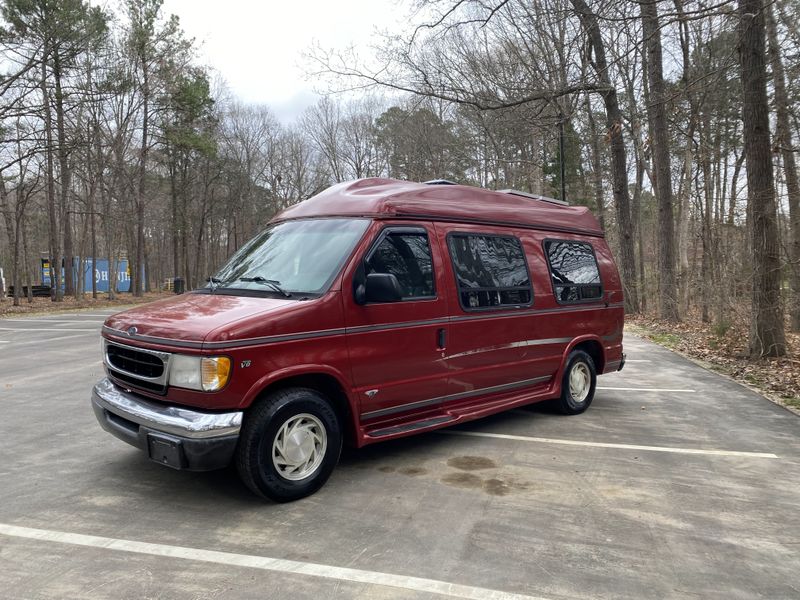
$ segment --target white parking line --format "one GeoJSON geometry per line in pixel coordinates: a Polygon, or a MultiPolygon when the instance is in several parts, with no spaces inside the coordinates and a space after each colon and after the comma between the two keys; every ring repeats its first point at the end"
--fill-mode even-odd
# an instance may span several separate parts
{"type": "Polygon", "coordinates": [[[46,328],[6,328],[0,327],[0,331],[39,332],[56,332],[60,333],[71,332],[92,332],[96,333],[100,330],[97,328],[88,329],[86,328],[52,328],[54,329],[46,328]]]}
{"type": "MultiPolygon", "coordinates": [[[[16,340],[2,341],[0,343],[14,343],[15,347],[35,344],[39,345],[43,343],[43,339],[36,339],[32,340],[26,340],[20,341],[16,340]]],[[[77,333],[72,335],[59,336],[55,337],[50,337],[46,339],[46,343],[50,344],[52,342],[77,338],[86,336],[86,333],[77,333]]],[[[97,332],[92,329],[93,334],[97,332]]],[[[72,330],[63,330],[66,331],[74,331],[72,330]]]]}
{"type": "Polygon", "coordinates": [[[647,363],[651,362],[650,360],[646,359],[626,359],[626,364],[629,363],[647,363]]]}
{"type": "Polygon", "coordinates": [[[101,323],[101,321],[97,319],[89,320],[63,319],[36,319],[30,318],[32,319],[0,319],[0,322],[11,322],[34,323],[68,323],[70,324],[75,323],[101,323]]]}
{"type": "Polygon", "coordinates": [[[0,534],[20,538],[90,547],[148,555],[182,559],[316,577],[397,588],[441,595],[455,598],[493,600],[546,600],[542,598],[452,583],[443,581],[313,563],[176,546],[23,527],[0,523],[0,534]]]}
{"type": "Polygon", "coordinates": [[[654,392],[688,393],[696,393],[696,390],[692,389],[680,389],[658,388],[641,388],[619,387],[609,387],[597,386],[596,389],[599,390],[622,391],[654,392]]]}
{"type": "Polygon", "coordinates": [[[451,430],[440,430],[440,434],[474,437],[479,437],[529,442],[578,446],[648,451],[684,454],[722,456],[737,456],[742,457],[778,459],[777,455],[770,453],[749,452],[707,449],[699,449],[653,446],[595,442],[589,442],[573,440],[533,437],[504,434],[451,430]]]}

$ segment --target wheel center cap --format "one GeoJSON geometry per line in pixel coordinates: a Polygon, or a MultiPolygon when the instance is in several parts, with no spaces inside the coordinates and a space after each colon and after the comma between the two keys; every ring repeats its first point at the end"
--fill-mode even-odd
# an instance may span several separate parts
{"type": "Polygon", "coordinates": [[[284,448],[284,454],[287,459],[295,464],[299,464],[307,461],[313,450],[314,446],[313,438],[308,431],[301,432],[293,432],[286,440],[284,448]]]}

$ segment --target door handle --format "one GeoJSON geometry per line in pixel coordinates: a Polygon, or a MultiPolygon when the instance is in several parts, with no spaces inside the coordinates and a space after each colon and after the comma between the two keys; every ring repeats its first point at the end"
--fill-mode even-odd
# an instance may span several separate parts
{"type": "Polygon", "coordinates": [[[445,349],[446,345],[446,330],[443,328],[439,328],[437,331],[437,349],[441,350],[445,349]]]}

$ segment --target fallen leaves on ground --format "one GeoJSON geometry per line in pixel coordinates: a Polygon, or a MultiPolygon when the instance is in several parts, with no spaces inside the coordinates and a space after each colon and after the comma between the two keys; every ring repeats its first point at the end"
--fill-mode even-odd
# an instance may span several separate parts
{"type": "Polygon", "coordinates": [[[20,306],[13,306],[13,298],[1,298],[0,303],[0,316],[43,314],[51,313],[68,312],[75,310],[117,308],[121,310],[128,305],[147,303],[174,295],[168,292],[152,292],[146,294],[142,297],[138,298],[129,293],[118,293],[116,299],[109,300],[106,293],[98,294],[98,300],[91,299],[91,294],[87,294],[84,298],[65,297],[62,302],[54,302],[48,297],[43,298],[35,297],[30,304],[26,298],[20,298],[20,306]]]}
{"type": "Polygon", "coordinates": [[[626,326],[630,331],[688,356],[702,361],[717,370],[779,399],[784,403],[795,408],[800,407],[800,334],[787,332],[787,356],[780,358],[751,359],[747,356],[750,320],[749,312],[744,308],[739,311],[732,311],[723,321],[704,323],[698,314],[686,315],[680,323],[665,322],[646,315],[626,315],[626,326]]]}

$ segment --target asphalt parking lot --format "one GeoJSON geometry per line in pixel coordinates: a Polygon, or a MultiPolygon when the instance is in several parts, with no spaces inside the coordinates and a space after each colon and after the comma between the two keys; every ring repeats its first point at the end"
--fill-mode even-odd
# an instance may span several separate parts
{"type": "Polygon", "coordinates": [[[639,338],[625,336],[629,362],[621,373],[601,377],[594,404],[585,415],[564,418],[541,407],[520,409],[453,429],[346,452],[328,484],[315,496],[287,505],[268,504],[252,496],[231,471],[200,474],[173,471],[148,461],[143,454],[99,429],[88,401],[92,384],[102,375],[98,329],[108,311],[64,315],[0,320],[0,594],[5,598],[398,598],[584,599],[703,598],[800,598],[800,418],[740,386],[639,338]]]}

